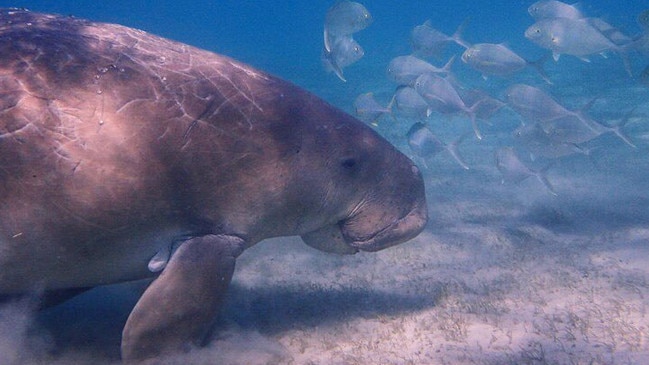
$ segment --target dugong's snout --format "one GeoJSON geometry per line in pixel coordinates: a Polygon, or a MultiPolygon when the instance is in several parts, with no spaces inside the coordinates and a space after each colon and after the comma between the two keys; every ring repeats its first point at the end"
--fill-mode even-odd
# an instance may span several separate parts
{"type": "MultiPolygon", "coordinates": [[[[356,239],[348,238],[350,247],[363,251],[374,252],[402,243],[414,238],[423,231],[428,219],[428,211],[425,199],[416,200],[414,207],[404,216],[395,220],[392,224],[377,232],[370,239],[356,239]]],[[[343,236],[345,236],[345,231],[343,227],[343,236]]]]}
{"type": "Polygon", "coordinates": [[[322,251],[343,254],[351,254],[360,251],[375,252],[405,242],[415,237],[423,231],[428,220],[428,212],[423,179],[418,168],[414,164],[410,167],[412,175],[408,174],[400,175],[398,180],[391,184],[387,184],[389,192],[383,191],[376,192],[362,200],[352,214],[343,220],[315,231],[302,235],[303,242],[322,251]]]}
{"type": "Polygon", "coordinates": [[[403,173],[396,175],[391,184],[385,184],[387,189],[381,191],[379,195],[366,199],[365,206],[360,208],[358,213],[352,215],[341,223],[341,232],[349,246],[358,250],[374,252],[405,242],[417,236],[424,228],[428,219],[428,213],[423,179],[420,170],[408,160],[409,164],[405,164],[403,173]]]}

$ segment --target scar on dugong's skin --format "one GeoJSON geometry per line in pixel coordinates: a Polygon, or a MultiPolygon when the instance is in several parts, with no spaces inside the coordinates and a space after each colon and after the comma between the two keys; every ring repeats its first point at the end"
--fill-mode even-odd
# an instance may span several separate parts
{"type": "Polygon", "coordinates": [[[19,295],[41,290],[46,294],[78,292],[83,288],[156,276],[129,316],[124,329],[121,348],[124,360],[142,361],[198,343],[212,324],[232,275],[236,259],[243,250],[268,237],[300,235],[307,244],[324,251],[340,253],[375,251],[409,240],[421,231],[428,220],[423,181],[416,165],[367,126],[302,89],[232,59],[125,27],[14,9],[0,10],[0,295],[19,295]]]}

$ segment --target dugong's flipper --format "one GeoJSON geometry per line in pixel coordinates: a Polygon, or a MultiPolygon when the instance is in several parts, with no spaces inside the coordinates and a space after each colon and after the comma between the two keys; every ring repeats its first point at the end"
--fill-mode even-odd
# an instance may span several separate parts
{"type": "Polygon", "coordinates": [[[245,242],[238,237],[222,235],[209,235],[190,239],[182,243],[158,278],[149,286],[135,306],[128,319],[123,331],[121,348],[123,360],[135,362],[158,356],[163,352],[177,351],[191,344],[200,342],[207,333],[218,311],[225,292],[230,282],[234,270],[236,257],[244,250],[245,242]]]}

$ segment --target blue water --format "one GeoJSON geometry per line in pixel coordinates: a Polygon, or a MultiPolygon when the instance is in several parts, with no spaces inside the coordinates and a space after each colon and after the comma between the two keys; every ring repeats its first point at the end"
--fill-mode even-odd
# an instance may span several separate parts
{"type": "MultiPolygon", "coordinates": [[[[504,42],[532,60],[542,51],[525,40],[522,32],[533,22],[525,10],[534,1],[498,1],[483,5],[469,1],[379,1],[365,4],[375,20],[372,26],[354,36],[366,51],[365,57],[347,70],[349,82],[344,84],[323,72],[320,59],[322,44],[322,25],[325,11],[333,1],[284,1],[280,3],[259,1],[156,1],[134,2],[117,0],[108,2],[40,1],[1,1],[0,6],[24,7],[34,11],[68,14],[97,21],[113,22],[137,28],[202,48],[225,54],[297,83],[339,106],[350,110],[351,102],[358,93],[369,91],[385,82],[381,78],[390,59],[395,56],[409,53],[408,37],[412,27],[430,19],[436,28],[448,34],[452,33],[461,22],[468,18],[469,23],[464,36],[469,43],[488,42],[504,42]]],[[[640,0],[628,0],[621,6],[605,1],[591,1],[581,7],[587,15],[603,16],[605,20],[630,34],[638,33],[640,29],[635,22],[635,16],[647,6],[640,0]]]]}
{"type": "MultiPolygon", "coordinates": [[[[589,63],[564,55],[557,63],[550,59],[545,67],[554,84],[548,86],[533,71],[525,71],[506,79],[493,77],[486,80],[458,60],[453,67],[453,73],[461,84],[485,90],[494,97],[504,99],[504,89],[515,83],[527,83],[542,88],[568,107],[576,109],[597,98],[588,114],[602,121],[616,121],[635,108],[633,119],[625,129],[638,148],[632,149],[611,136],[602,136],[595,142],[592,157],[574,156],[554,161],[548,177],[558,192],[557,198],[550,195],[532,178],[518,185],[501,185],[493,160],[492,149],[512,144],[511,133],[522,121],[513,111],[504,109],[489,124],[480,123],[486,138],[482,141],[468,140],[460,149],[472,168],[466,173],[445,154],[430,160],[415,159],[424,169],[431,208],[431,231],[452,225],[449,215],[435,207],[438,202],[459,209],[465,223],[477,216],[471,224],[502,226],[514,222],[531,222],[553,232],[604,235],[621,227],[645,227],[649,216],[649,156],[649,88],[627,74],[618,55],[611,54],[606,58],[593,55],[589,63]],[[514,209],[489,216],[490,221],[480,220],[482,212],[464,211],[452,202],[495,204],[506,201],[514,209]]],[[[526,10],[533,1],[472,1],[468,0],[438,1],[363,1],[375,20],[370,26],[353,37],[365,48],[365,57],[344,70],[348,81],[343,83],[333,74],[324,72],[321,61],[323,18],[332,1],[306,0],[267,1],[123,1],[33,1],[0,1],[0,7],[24,7],[34,11],[67,14],[100,22],[111,22],[133,27],[212,51],[225,54],[300,85],[353,115],[353,101],[360,93],[373,92],[381,103],[388,103],[395,86],[385,78],[387,64],[395,56],[410,54],[409,35],[413,27],[429,19],[435,28],[450,35],[467,18],[469,23],[462,37],[470,43],[504,43],[527,59],[538,59],[546,52],[524,38],[523,31],[534,22],[526,10]]],[[[89,334],[104,351],[99,358],[114,360],[118,354],[119,326],[101,321],[95,325],[84,323],[90,318],[106,316],[116,323],[123,321],[134,296],[119,302],[120,292],[112,289],[89,300],[79,302],[57,314],[60,318],[74,318],[76,310],[83,329],[94,328],[103,334],[89,334]],[[87,308],[88,301],[101,302],[87,308]]],[[[580,9],[589,16],[600,17],[630,36],[643,31],[635,17],[649,5],[645,0],[603,1],[581,1],[580,9]]],[[[415,120],[381,117],[377,130],[410,156],[405,133],[415,120]]],[[[427,121],[439,136],[448,141],[471,129],[467,119],[461,116],[450,118],[434,115],[427,121]]],[[[263,315],[238,312],[230,306],[226,311],[245,327],[263,320],[263,315]]],[[[636,76],[649,64],[649,60],[631,52],[631,66],[636,76]]],[[[83,341],[72,326],[63,326],[63,343],[69,337],[76,343],[83,341]]],[[[449,56],[461,53],[462,48],[451,46],[444,58],[430,61],[441,67],[449,56]]],[[[357,295],[343,293],[338,296],[358,303],[364,293],[357,295]]],[[[274,313],[282,310],[270,305],[261,310],[274,313]]],[[[43,322],[52,329],[56,320],[44,318],[43,322]]],[[[311,318],[319,313],[317,307],[308,307],[311,318]]],[[[649,328],[649,323],[643,315],[640,327],[649,328]]],[[[298,321],[298,325],[310,327],[310,320],[298,321]]],[[[233,297],[243,296],[247,291],[239,289],[233,297]]],[[[376,309],[392,308],[381,303],[376,309]]],[[[345,309],[353,311],[354,306],[346,304],[345,309]]],[[[297,311],[299,304],[289,303],[297,311]]],[[[320,300],[333,293],[323,293],[320,300]]],[[[531,165],[547,162],[530,161],[531,165]]]]}

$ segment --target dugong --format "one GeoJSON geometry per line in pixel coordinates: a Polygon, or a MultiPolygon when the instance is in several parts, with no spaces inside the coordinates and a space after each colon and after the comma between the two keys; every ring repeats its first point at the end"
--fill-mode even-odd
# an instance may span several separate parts
{"type": "Polygon", "coordinates": [[[428,219],[423,179],[419,170],[410,160],[368,126],[300,88],[230,58],[119,25],[12,9],[0,10],[0,296],[68,294],[95,286],[154,277],[133,309],[123,329],[121,351],[125,362],[144,362],[200,342],[213,323],[233,273],[236,258],[243,250],[269,237],[300,235],[305,243],[320,250],[344,254],[378,250],[409,240],[422,231],[428,219]]]}

